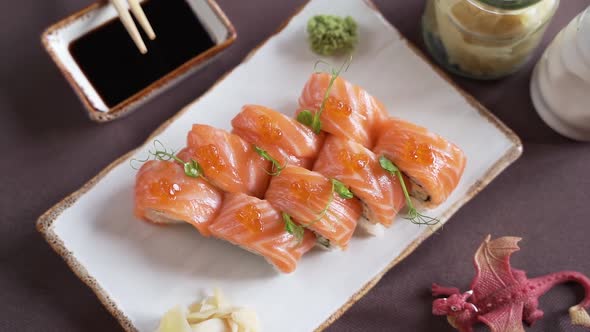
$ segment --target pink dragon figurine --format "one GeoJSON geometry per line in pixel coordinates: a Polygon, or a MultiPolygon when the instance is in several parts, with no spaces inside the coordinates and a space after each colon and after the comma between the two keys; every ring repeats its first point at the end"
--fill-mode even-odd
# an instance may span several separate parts
{"type": "Polygon", "coordinates": [[[572,281],[580,283],[584,288],[586,296],[581,303],[570,308],[569,313],[573,324],[590,327],[590,317],[585,309],[590,307],[590,279],[580,273],[571,271],[564,271],[528,280],[524,271],[511,268],[510,261],[511,254],[519,250],[517,243],[522,239],[517,237],[502,237],[494,240],[488,235],[475,254],[474,261],[477,273],[471,285],[471,291],[462,293],[456,288],[442,287],[436,284],[432,284],[432,292],[434,296],[449,296],[434,300],[432,311],[434,315],[446,316],[450,324],[461,332],[473,332],[473,326],[481,321],[490,327],[492,332],[524,332],[523,320],[530,325],[543,316],[543,311],[538,309],[538,298],[557,284],[572,281]]]}

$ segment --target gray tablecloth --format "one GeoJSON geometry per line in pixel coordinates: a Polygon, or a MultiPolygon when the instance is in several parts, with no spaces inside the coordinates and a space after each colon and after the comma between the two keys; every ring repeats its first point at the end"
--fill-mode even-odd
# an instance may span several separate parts
{"type": "MultiPolygon", "coordinates": [[[[35,221],[39,215],[66,195],[78,188],[114,159],[140,144],[157,126],[207,89],[225,72],[237,65],[252,48],[270,35],[303,1],[246,0],[218,0],[236,27],[239,35],[238,41],[211,65],[146,105],[129,117],[108,124],[98,125],[88,120],[79,101],[40,45],[39,34],[50,24],[90,3],[86,0],[39,1],[35,0],[0,1],[0,152],[0,331],[119,331],[120,327],[89,290],[75,276],[35,230],[35,221]]],[[[474,274],[471,259],[473,252],[486,234],[521,236],[523,250],[512,258],[514,266],[525,269],[533,276],[561,269],[575,269],[590,275],[590,145],[572,142],[557,135],[542,122],[532,107],[529,95],[529,79],[535,59],[518,74],[497,82],[478,82],[455,78],[456,83],[472,94],[516,132],[524,141],[524,155],[473,200],[459,211],[446,226],[386,275],[378,285],[329,328],[330,332],[355,331],[452,331],[445,319],[431,316],[430,283],[434,281],[466,288],[474,274]]],[[[566,308],[582,299],[582,288],[560,285],[540,300],[546,317],[529,331],[583,331],[570,326],[566,308]]],[[[420,39],[419,22],[424,5],[423,1],[381,0],[376,2],[386,17],[408,38],[424,49],[420,39]]],[[[543,48],[562,27],[590,2],[586,0],[564,0],[543,42],[543,48]]]]}

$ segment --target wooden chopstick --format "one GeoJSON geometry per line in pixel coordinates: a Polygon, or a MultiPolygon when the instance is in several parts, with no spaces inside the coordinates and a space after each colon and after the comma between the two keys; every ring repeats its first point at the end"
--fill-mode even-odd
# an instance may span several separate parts
{"type": "Polygon", "coordinates": [[[137,20],[140,24],[150,40],[155,40],[156,36],[144,12],[139,3],[139,0],[128,0],[130,7],[131,11],[137,20]]]}
{"type": "MultiPolygon", "coordinates": [[[[134,22],[124,1],[126,0],[110,0],[117,11],[121,21],[140,52],[143,54],[147,54],[147,48],[134,22]]],[[[144,12],[140,5],[138,0],[128,0],[129,8],[148,36],[152,40],[156,38],[156,36],[144,12]]]]}

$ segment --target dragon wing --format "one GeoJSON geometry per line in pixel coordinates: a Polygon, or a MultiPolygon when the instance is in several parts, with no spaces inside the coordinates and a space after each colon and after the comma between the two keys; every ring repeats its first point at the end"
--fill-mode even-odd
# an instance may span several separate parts
{"type": "Polygon", "coordinates": [[[489,326],[490,330],[493,332],[525,332],[522,321],[523,315],[523,308],[524,304],[520,302],[497,309],[479,317],[479,320],[489,326]]]}
{"type": "Polygon", "coordinates": [[[488,235],[477,251],[474,257],[474,262],[476,270],[476,275],[471,285],[471,290],[473,290],[473,297],[476,302],[497,291],[503,289],[516,283],[516,280],[511,272],[510,257],[512,253],[519,250],[517,243],[522,239],[517,237],[502,237],[494,240],[490,240],[492,236],[488,235]]]}

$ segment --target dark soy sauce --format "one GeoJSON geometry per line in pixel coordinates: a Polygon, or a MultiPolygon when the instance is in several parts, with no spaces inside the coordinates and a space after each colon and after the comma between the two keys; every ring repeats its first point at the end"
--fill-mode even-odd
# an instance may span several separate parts
{"type": "Polygon", "coordinates": [[[69,45],[69,51],[107,106],[111,107],[130,97],[180,66],[197,55],[213,47],[214,42],[193,11],[185,0],[149,0],[141,4],[157,36],[155,40],[149,40],[136,20],[136,24],[148,49],[148,54],[142,55],[137,48],[118,18],[112,20],[74,41],[69,45]]]}

